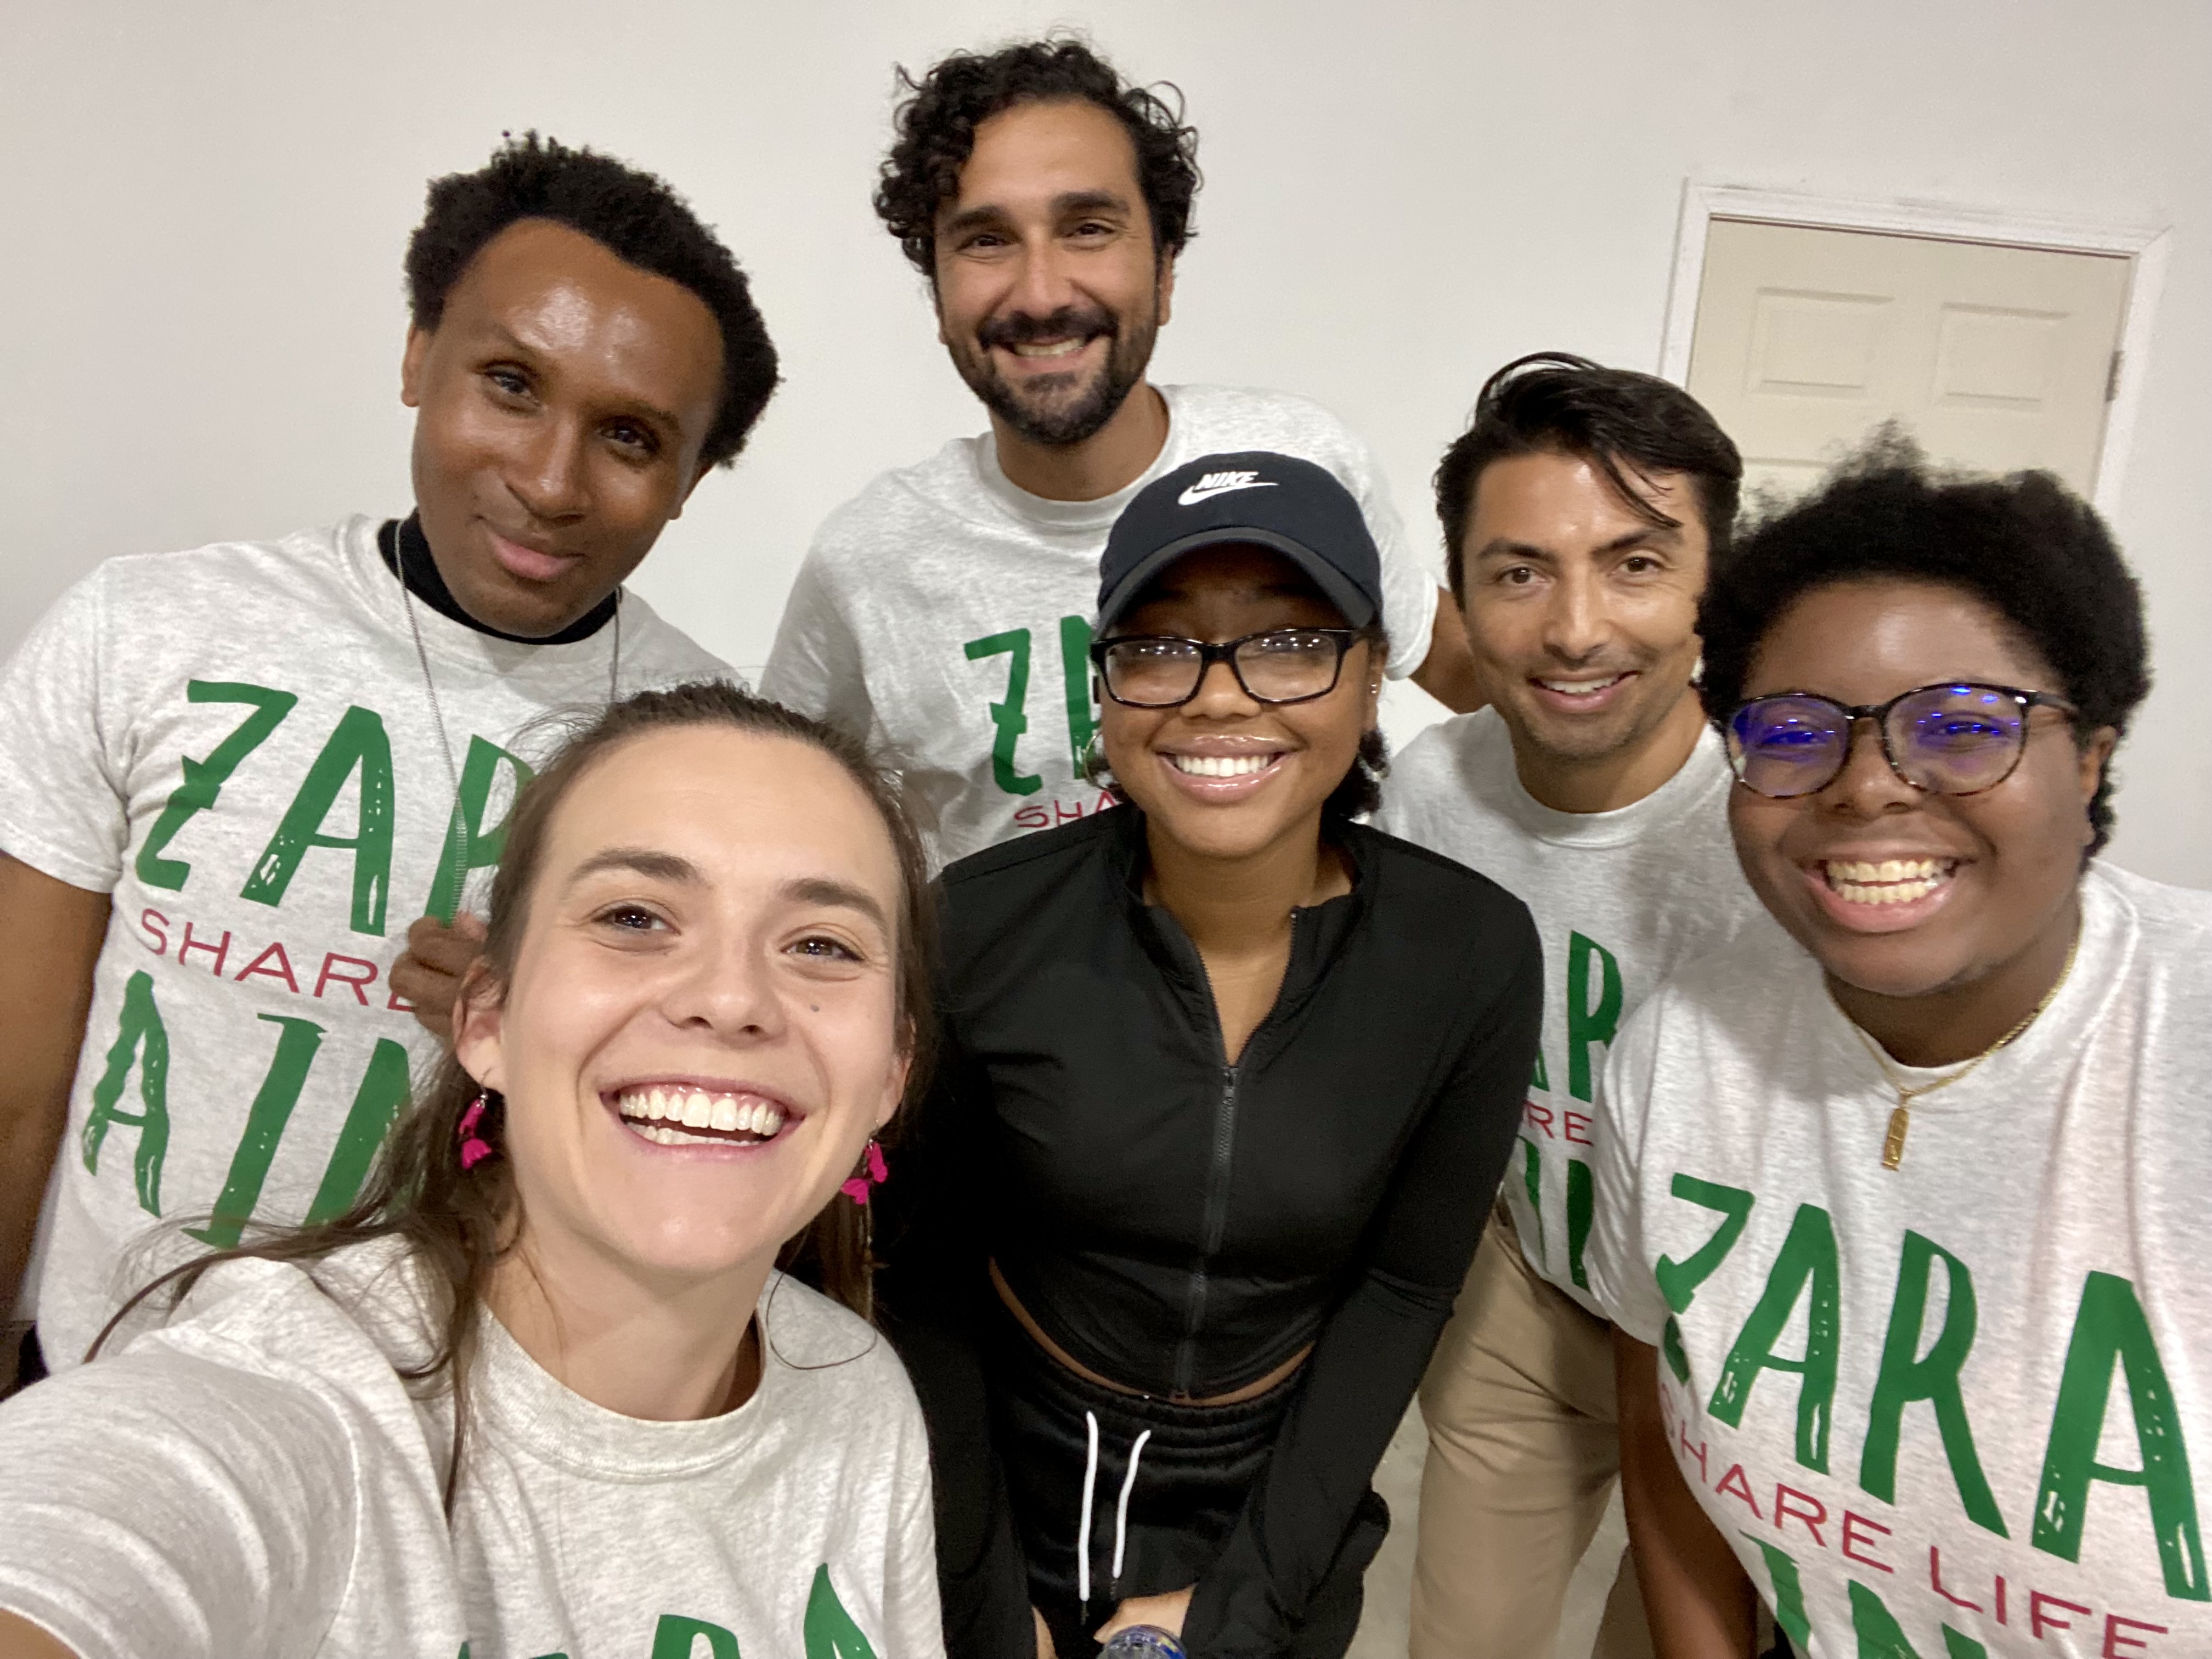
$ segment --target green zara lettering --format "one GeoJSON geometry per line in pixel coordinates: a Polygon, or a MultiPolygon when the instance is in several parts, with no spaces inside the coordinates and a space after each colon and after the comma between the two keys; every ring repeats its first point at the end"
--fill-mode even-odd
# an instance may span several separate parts
{"type": "Polygon", "coordinates": [[[424,914],[449,925],[457,913],[468,875],[478,868],[495,867],[502,855],[507,827],[507,815],[489,829],[483,823],[503,768],[512,781],[507,794],[510,814],[513,799],[535,774],[524,761],[504,749],[472,734],[438,866],[423,908],[424,914]]]}
{"type": "MultiPolygon", "coordinates": [[[[2135,1283],[2117,1274],[2086,1272],[2051,1413],[2040,1473],[2027,1516],[2031,1547],[2063,1561],[2080,1562],[2099,1485],[2142,1488],[2140,1504],[2105,1504],[2108,1530],[2148,1513],[2150,1545],[2167,1595],[2184,1601],[2212,1601],[2190,1455],[2180,1408],[2135,1283]],[[2123,1394],[2140,1461],[2132,1468],[2100,1462],[2098,1454],[2123,1394]]],[[[2016,1537],[1981,1460],[1962,1380],[1978,1333],[1980,1303],[1970,1265],[1930,1237],[1906,1230],[1901,1239],[1879,1362],[1864,1410],[1856,1484],[1872,1498],[1893,1505],[1905,1413],[1923,1407],[1930,1412],[1964,1516],[1996,1539],[2016,1537]],[[1932,1338],[1925,1328],[1939,1272],[1944,1313],[1932,1338]]],[[[1794,1462],[1817,1474],[1829,1473],[1843,1344],[1856,1334],[1843,1328],[1842,1265],[1831,1217],[1820,1206],[1802,1203],[1765,1273],[1761,1290],[1729,1345],[1705,1409],[1712,1422],[1741,1428],[1766,1372],[1796,1375],[1794,1462]],[[1776,1350],[1803,1305],[1804,1351],[1793,1358],[1776,1350]]],[[[1723,1218],[1703,1244],[1683,1262],[1662,1255],[1654,1268],[1655,1285],[1673,1312],[1661,1345],[1678,1382],[1691,1383],[1678,1323],[1716,1273],[1759,1270],[1735,1253],[1757,1201],[1750,1192],[1676,1173],[1671,1195],[1723,1218]]],[[[1862,1653],[1910,1652],[1882,1645],[1863,1634],[1862,1653]]],[[[1784,1575],[1768,1553],[1778,1598],[1784,1596],[1784,1575]]],[[[1869,1630],[1887,1615],[1867,1609],[1869,1630]]]]}
{"type": "Polygon", "coordinates": [[[212,807],[237,766],[265,741],[298,703],[296,694],[248,684],[192,681],[187,683],[186,697],[190,702],[243,704],[253,711],[203,759],[181,758],[182,781],[172,793],[137,854],[134,868],[138,878],[148,886],[181,891],[190,873],[190,863],[161,856],[171,841],[192,817],[212,807]]]}
{"type": "MultiPolygon", "coordinates": [[[[317,848],[349,851],[354,857],[349,915],[351,931],[380,937],[386,935],[398,793],[388,733],[376,712],[355,704],[346,709],[323,744],[250,872],[240,896],[251,902],[279,908],[307,853],[317,848]],[[358,805],[351,834],[330,834],[327,820],[338,798],[356,777],[358,805]]],[[[185,690],[189,703],[246,706],[248,715],[203,757],[180,757],[181,782],[172,791],[134,859],[134,872],[149,887],[181,892],[193,866],[167,850],[193,817],[213,808],[233,775],[296,709],[300,697],[292,692],[247,683],[193,681],[185,690]]],[[[504,846],[507,813],[489,825],[485,818],[495,799],[510,805],[533,771],[520,757],[479,736],[471,735],[438,863],[420,913],[451,922],[471,872],[496,866],[504,846]]]]}
{"type": "MultiPolygon", "coordinates": [[[[1923,1659],[1906,1638],[1900,1625],[1875,1590],[1854,1578],[1847,1585],[1857,1659],[1923,1659]]],[[[1776,1624],[1799,1653],[1810,1651],[1812,1637],[1799,1568],[1791,1555],[1768,1540],[1746,1533],[1759,1551],[1766,1567],[1773,1593],[1770,1601],[1776,1624]]],[[[1941,1627],[1945,1645],[1940,1659],[1987,1659],[1984,1644],[1946,1624],[1941,1627]]]]}
{"type": "MultiPolygon", "coordinates": [[[[1003,655],[1010,659],[1003,697],[988,704],[994,732],[991,769],[994,783],[1002,793],[1022,797],[1035,793],[1044,786],[1042,775],[1021,769],[1017,746],[1028,728],[1027,708],[1032,652],[1032,630],[1022,626],[965,642],[962,650],[970,663],[1003,655]]],[[[1058,632],[1072,768],[1080,776],[1087,752],[1097,725],[1092,694],[1089,654],[1092,632],[1085,617],[1070,615],[1059,619],[1058,632]]]]}
{"type": "MultiPolygon", "coordinates": [[[[825,1564],[817,1569],[802,1620],[803,1659],[878,1659],[874,1649],[838,1598],[825,1564]]],[[[716,1623],[693,1616],[663,1613],[657,1620],[649,1659],[743,1659],[735,1633],[716,1623]]],[[[465,1641],[457,1659],[471,1659],[471,1646],[465,1641]]],[[[550,1654],[538,1659],[566,1659],[566,1655],[550,1654]]]]}
{"type": "Polygon", "coordinates": [[[392,854],[395,785],[390,740],[380,716],[357,705],[348,708],[321,750],[240,892],[240,898],[274,908],[280,905],[305,855],[311,848],[348,848],[354,854],[350,927],[356,933],[383,935],[392,854]],[[357,816],[352,836],[325,834],[327,817],[342,791],[359,775],[357,816]]]}
{"type": "MultiPolygon", "coordinates": [[[[1624,979],[1616,956],[1587,935],[1571,930],[1568,939],[1568,968],[1565,987],[1568,1060],[1568,1093],[1584,1104],[1594,1101],[1604,1049],[1614,1039],[1622,1015],[1626,994],[1624,979]]],[[[1589,1288],[1586,1256],[1595,1212],[1595,1178],[1589,1162],[1564,1154],[1566,1264],[1570,1282],[1584,1291],[1589,1288]]],[[[1534,1136],[1520,1137],[1525,1152],[1523,1182],[1531,1216],[1534,1218],[1536,1254],[1549,1262],[1546,1218],[1541,1203],[1543,1152],[1534,1136]]],[[[1547,1061],[1540,1048],[1534,1061],[1531,1089],[1549,1094],[1547,1061]]]]}
{"type": "MultiPolygon", "coordinates": [[[[107,1051],[80,1139],[80,1152],[87,1172],[96,1176],[108,1136],[118,1126],[137,1130],[132,1171],[139,1204],[150,1216],[161,1216],[161,1183],[172,1128],[167,1100],[168,1028],[159,1007],[151,975],[139,969],[127,981],[116,1036],[107,1051]],[[140,1108],[133,1112],[123,1103],[135,1069],[140,1108]]],[[[324,1041],[325,1028],[308,1019],[264,1013],[257,1018],[276,1028],[276,1040],[211,1216],[207,1224],[186,1231],[217,1249],[235,1246],[252,1218],[276,1151],[324,1041]]],[[[409,1054],[403,1044],[387,1038],[378,1038],[304,1219],[312,1224],[330,1220],[348,1210],[357,1197],[385,1135],[410,1097],[409,1054]]]]}

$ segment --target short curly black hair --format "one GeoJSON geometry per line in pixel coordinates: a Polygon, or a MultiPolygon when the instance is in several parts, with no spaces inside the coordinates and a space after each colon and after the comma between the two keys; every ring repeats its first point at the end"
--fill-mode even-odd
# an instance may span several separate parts
{"type": "Polygon", "coordinates": [[[779,382],[778,359],[742,268],[714,234],[662,179],[587,149],[573,149],[532,131],[506,139],[483,169],[436,178],[428,185],[425,217],[410,238],[404,263],[413,325],[434,331],[452,290],[475,257],[501,232],[524,218],[554,220],[597,240],[631,265],[677,283],[698,296],[717,320],[723,344],[722,400],[702,448],[701,465],[728,465],[738,453],[779,382]]]}
{"type": "MultiPolygon", "coordinates": [[[[1903,577],[1955,587],[1983,601],[2005,619],[2058,676],[2058,690],[2075,705],[2077,742],[2107,726],[2122,737],[2150,684],[2141,590],[2097,512],[2049,472],[2031,470],[1998,479],[1948,473],[1931,468],[1917,447],[1892,427],[1879,433],[1811,495],[1747,529],[1730,564],[1710,581],[1699,610],[1705,666],[1699,690],[1707,715],[1719,726],[1741,702],[1753,659],[1767,634],[1795,602],[1818,587],[1866,578],[1903,577]]],[[[2090,806],[2094,854],[2108,842],[2114,820],[2109,764],[2090,806]]]]}
{"type": "Polygon", "coordinates": [[[939,209],[958,193],[960,174],[973,151],[975,131],[985,121],[1018,102],[1091,101],[1115,117],[1133,143],[1139,185],[1148,210],[1158,262],[1176,257],[1194,235],[1193,202],[1202,180],[1196,161],[1198,134],[1184,119],[1180,91],[1169,84],[1173,106],[1153,90],[1125,83],[1114,68],[1079,40],[1062,38],[1020,42],[988,54],[957,53],[937,63],[919,81],[901,68],[898,80],[908,94],[895,113],[896,142],[881,167],[874,208],[915,268],[934,283],[934,226],[939,209]]]}
{"type": "Polygon", "coordinates": [[[1480,474],[1493,462],[1527,453],[1557,453],[1587,459],[1600,469],[1626,505],[1650,521],[1671,528],[1678,521],[1655,511],[1631,489],[1621,471],[1682,472],[1692,481],[1707,537],[1709,568],[1717,569],[1729,558],[1743,468],[1737,447],[1704,406],[1682,388],[1650,374],[1604,367],[1575,353],[1545,351],[1520,357],[1500,368],[1482,386],[1467,430],[1448,447],[1433,476],[1432,484],[1445,546],[1448,579],[1455,599],[1465,604],[1462,549],[1480,474]]]}

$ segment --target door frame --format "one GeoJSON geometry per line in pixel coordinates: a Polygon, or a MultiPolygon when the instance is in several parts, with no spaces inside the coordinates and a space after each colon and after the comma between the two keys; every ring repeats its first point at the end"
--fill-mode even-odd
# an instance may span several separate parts
{"type": "Polygon", "coordinates": [[[1883,201],[1827,197],[1694,179],[1685,182],[1657,373],[1677,385],[1686,385],[1709,229],[1715,218],[1868,232],[2127,257],[2132,264],[2118,347],[2119,369],[2109,398],[2093,503],[2109,517],[2118,506],[2136,422],[2154,321],[2172,243],[2172,227],[2147,222],[2096,222],[1902,199],[1883,201]]]}

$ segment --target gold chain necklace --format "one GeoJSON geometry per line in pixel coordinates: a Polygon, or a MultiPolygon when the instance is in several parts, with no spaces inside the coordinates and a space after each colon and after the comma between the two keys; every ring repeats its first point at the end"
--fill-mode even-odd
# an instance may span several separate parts
{"type": "Polygon", "coordinates": [[[1915,1101],[1965,1079],[1991,1057],[2021,1036],[2051,1006],[2070,977],[2081,941],[2081,929],[2079,923],[2061,973],[2035,1006],[2024,1017],[1989,1047],[1951,1073],[1932,1082],[1911,1088],[1899,1081],[1881,1047],[1846,1013],[1846,1023],[1863,1042],[1888,1083],[1898,1093],[1898,1103],[1891,1115],[1884,1141],[1881,1162],[1884,1170],[1895,1170],[1900,1166],[1910,1122],[1911,1109],[1915,1101]]]}

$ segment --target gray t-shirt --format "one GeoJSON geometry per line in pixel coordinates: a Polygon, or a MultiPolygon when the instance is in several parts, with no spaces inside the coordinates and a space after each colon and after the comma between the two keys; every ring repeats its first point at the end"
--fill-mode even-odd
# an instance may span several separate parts
{"type": "MultiPolygon", "coordinates": [[[[495,865],[516,785],[541,750],[516,735],[553,710],[596,711],[608,698],[617,627],[568,645],[510,644],[413,605],[451,752],[450,771],[398,582],[377,552],[375,520],[358,516],[329,530],[106,561],[58,600],[0,673],[0,849],[55,879],[113,897],[31,1297],[50,1364],[74,1364],[113,1308],[120,1253],[158,1218],[221,1212],[205,1242],[234,1243],[247,1218],[283,1224],[335,1214],[350,1201],[408,1088],[410,1064],[434,1059],[438,1046],[387,985],[408,927],[427,910],[450,914],[459,890],[495,865]]],[[[720,675],[725,666],[627,592],[619,608],[620,690],[720,675]]]]}
{"type": "Polygon", "coordinates": [[[411,1268],[388,1240],[301,1267],[247,1261],[214,1269],[171,1322],[118,1354],[30,1389],[0,1407],[0,1607],[42,1626],[84,1659],[394,1659],[789,1656],[808,1659],[928,1659],[941,1653],[926,1436],[916,1400],[892,1351],[865,1322],[795,1281],[773,1277],[760,1304],[764,1363],[758,1389],[738,1409],[704,1421],[644,1422],[604,1410],[563,1388],[489,1318],[471,1385],[470,1449],[450,1528],[441,1509],[451,1397],[410,1391],[394,1367],[421,1359],[428,1326],[411,1268]]]}
{"type": "Polygon", "coordinates": [[[1547,981],[1541,1048],[1524,1112],[1519,1168],[1508,1173],[1504,1190],[1528,1260],[1537,1273],[1594,1312],[1584,1258],[1592,1220],[1595,1100],[1605,1054],[1621,1023],[1674,967],[1728,942],[1747,928],[1773,928],[1741,876],[1726,823],[1725,804],[1732,777],[1717,736],[1707,730],[1682,768],[1650,796],[1620,810],[1584,815],[1558,811],[1534,799],[1519,780],[1508,729],[1494,709],[1484,709],[1428,729],[1393,763],[1376,826],[1487,874],[1529,905],[1542,939],[1547,981]]]}
{"type": "Polygon", "coordinates": [[[1208,386],[1165,386],[1170,434],[1153,465],[1123,490],[1093,501],[1054,502],[1019,489],[1000,471],[992,434],[955,440],[921,465],[884,473],[824,522],[794,583],[762,683],[764,695],[861,735],[902,770],[935,860],[943,864],[1022,833],[1073,820],[1110,803],[1101,789],[1080,781],[1079,763],[1097,722],[1089,657],[1101,554],[1110,526],[1131,498],[1154,478],[1209,453],[1267,449],[1309,459],[1333,472],[1359,501],[1381,554],[1393,676],[1411,674],[1428,652],[1437,595],[1437,574],[1408,551],[1395,509],[1364,446],[1317,404],[1279,392],[1208,386]]]}
{"type": "MultiPolygon", "coordinates": [[[[1925,1659],[2175,1659],[2212,1653],[2212,1591],[2197,1479],[2212,1470],[2212,895],[2167,886],[2094,862],[2081,879],[2082,938],[2067,983],[2025,1035],[1956,1083],[1914,1103],[1899,1167],[1882,1164],[1897,1090],[1831,998],[1817,961],[1777,930],[1747,938],[1673,977],[1646,1001],[1613,1047],[1601,1088],[1592,1286],[1620,1328],[1662,1351],[1659,1389],[1671,1448],[1687,1484],[1808,1659],[1917,1655],[1925,1659]]],[[[1954,1074],[1889,1065],[1908,1087],[1954,1074]]]]}

